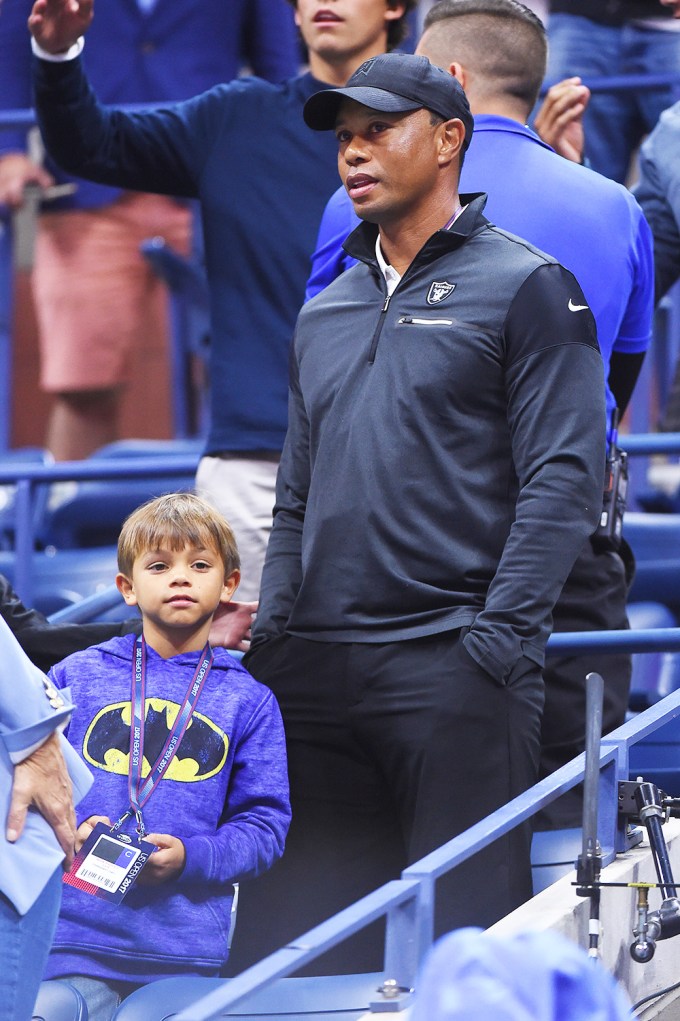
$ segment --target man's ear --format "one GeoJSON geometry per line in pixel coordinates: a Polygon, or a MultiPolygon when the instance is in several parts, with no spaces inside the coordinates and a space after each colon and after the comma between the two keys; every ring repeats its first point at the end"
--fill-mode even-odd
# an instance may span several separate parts
{"type": "Polygon", "coordinates": [[[449,66],[449,73],[455,78],[456,78],[464,90],[469,79],[468,73],[463,65],[454,61],[449,66]]]}
{"type": "Polygon", "coordinates": [[[438,157],[439,163],[442,167],[447,165],[455,158],[460,155],[465,139],[465,127],[462,121],[456,117],[440,124],[440,145],[438,157]]]}
{"type": "Polygon", "coordinates": [[[122,573],[117,573],[115,581],[116,585],[127,605],[132,606],[137,605],[137,600],[132,581],[127,576],[122,573]]]}

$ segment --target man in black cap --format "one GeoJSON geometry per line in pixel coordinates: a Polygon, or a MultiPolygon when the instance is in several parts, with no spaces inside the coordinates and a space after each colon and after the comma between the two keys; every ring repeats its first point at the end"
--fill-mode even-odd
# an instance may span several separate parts
{"type": "MultiPolygon", "coordinates": [[[[391,54],[366,60],[345,86],[310,97],[303,113],[312,129],[336,131],[341,178],[363,222],[346,242],[357,264],[304,307],[298,320],[291,361],[289,428],[277,482],[277,501],[248,668],[275,691],[285,719],[294,817],[283,861],[246,893],[240,918],[262,929],[252,958],[280,945],[372,889],[526,789],[535,780],[543,693],[541,669],[553,605],[579,550],[598,520],[603,481],[605,421],[601,363],[592,315],[576,279],[555,260],[485,220],[483,195],[458,195],[458,176],[474,123],[459,82],[422,56],[391,54]]],[[[531,895],[528,829],[522,826],[456,870],[438,889],[439,928],[490,924],[531,895]]],[[[380,968],[380,947],[353,951],[351,942],[319,968],[380,968]]]]}

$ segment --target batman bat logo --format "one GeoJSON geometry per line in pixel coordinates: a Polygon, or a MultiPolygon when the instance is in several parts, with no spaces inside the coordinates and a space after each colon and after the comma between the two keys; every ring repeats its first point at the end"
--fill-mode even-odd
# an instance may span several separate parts
{"type": "MultiPolygon", "coordinates": [[[[225,763],[229,744],[228,736],[204,715],[194,712],[174,757],[165,774],[165,778],[183,782],[195,782],[205,780],[217,774],[225,763]]],[[[87,730],[83,743],[83,755],[87,762],[99,769],[128,776],[131,720],[131,705],[128,701],[108,705],[98,712],[87,730]]],[[[180,709],[177,703],[157,698],[148,698],[145,705],[144,757],[142,767],[142,777],[146,777],[161,753],[180,709]]]]}

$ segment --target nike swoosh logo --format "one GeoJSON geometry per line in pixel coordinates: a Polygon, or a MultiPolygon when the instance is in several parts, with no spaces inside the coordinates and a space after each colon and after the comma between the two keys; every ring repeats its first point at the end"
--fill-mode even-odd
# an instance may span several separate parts
{"type": "Polygon", "coordinates": [[[590,306],[584,305],[575,305],[570,298],[568,302],[568,307],[570,311],[574,312],[587,309],[590,306]]]}

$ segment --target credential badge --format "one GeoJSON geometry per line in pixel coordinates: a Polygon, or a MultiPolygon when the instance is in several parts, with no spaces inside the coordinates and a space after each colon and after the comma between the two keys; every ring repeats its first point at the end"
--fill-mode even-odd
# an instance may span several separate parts
{"type": "Polygon", "coordinates": [[[426,300],[429,305],[437,304],[449,296],[455,288],[455,284],[444,281],[436,281],[431,284],[426,300]]]}

